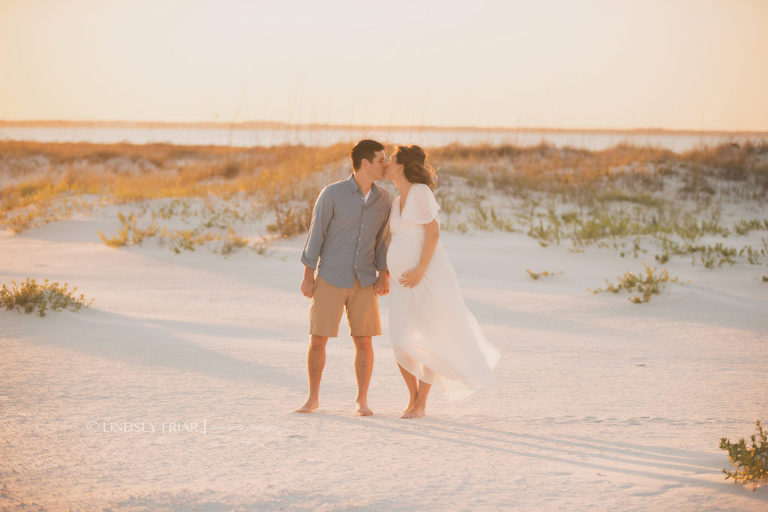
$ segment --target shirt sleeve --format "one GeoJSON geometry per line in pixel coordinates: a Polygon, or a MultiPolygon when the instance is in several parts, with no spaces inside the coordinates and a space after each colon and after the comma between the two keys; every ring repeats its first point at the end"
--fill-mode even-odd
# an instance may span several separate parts
{"type": "Polygon", "coordinates": [[[386,262],[386,255],[390,240],[389,222],[391,213],[391,201],[389,205],[384,223],[377,234],[375,242],[375,266],[378,271],[383,271],[388,269],[386,262]]]}
{"type": "Polygon", "coordinates": [[[301,260],[303,264],[312,269],[316,269],[318,262],[322,246],[328,231],[333,212],[332,202],[327,187],[320,192],[313,209],[311,223],[304,249],[302,253],[301,260]]]}
{"type": "Polygon", "coordinates": [[[414,184],[410,190],[405,202],[407,203],[402,214],[402,219],[407,222],[417,224],[429,224],[433,219],[440,223],[438,213],[440,208],[431,189],[425,184],[414,184]]]}

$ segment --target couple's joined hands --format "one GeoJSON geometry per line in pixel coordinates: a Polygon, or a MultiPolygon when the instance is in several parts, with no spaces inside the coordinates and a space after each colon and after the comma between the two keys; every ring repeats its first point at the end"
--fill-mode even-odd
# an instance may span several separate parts
{"type": "Polygon", "coordinates": [[[378,296],[383,296],[389,294],[389,275],[388,271],[380,271],[379,276],[377,280],[374,284],[374,293],[378,296]]]}

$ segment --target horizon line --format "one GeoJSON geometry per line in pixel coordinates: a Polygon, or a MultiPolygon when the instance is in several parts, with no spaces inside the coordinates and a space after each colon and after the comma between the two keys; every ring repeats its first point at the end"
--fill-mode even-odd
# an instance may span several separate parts
{"type": "Polygon", "coordinates": [[[405,130],[428,131],[485,131],[531,133],[591,133],[636,134],[721,135],[755,135],[764,136],[768,135],[768,130],[724,130],[702,129],[675,129],[655,127],[617,128],[574,128],[545,126],[541,127],[530,126],[526,127],[455,125],[398,125],[376,124],[369,125],[344,123],[340,124],[328,123],[295,123],[258,120],[233,122],[215,121],[140,121],[118,120],[79,120],[45,119],[11,120],[0,119],[0,126],[33,127],[58,127],[63,126],[127,128],[191,128],[196,129],[215,128],[238,129],[316,129],[339,130],[405,130]]]}

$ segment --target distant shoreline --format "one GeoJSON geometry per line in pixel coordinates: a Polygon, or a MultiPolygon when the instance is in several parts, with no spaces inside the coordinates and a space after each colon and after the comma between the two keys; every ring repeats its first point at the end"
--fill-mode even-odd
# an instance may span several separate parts
{"type": "Polygon", "coordinates": [[[90,128],[111,129],[140,128],[163,129],[225,129],[248,130],[266,129],[289,130],[405,130],[418,131],[527,133],[560,133],[638,135],[686,135],[760,137],[768,136],[768,131],[731,131],[649,128],[619,129],[587,128],[519,127],[438,126],[378,125],[332,124],[302,124],[268,121],[222,122],[201,121],[197,122],[122,121],[78,121],[56,120],[0,120],[0,127],[35,128],[90,128]]]}

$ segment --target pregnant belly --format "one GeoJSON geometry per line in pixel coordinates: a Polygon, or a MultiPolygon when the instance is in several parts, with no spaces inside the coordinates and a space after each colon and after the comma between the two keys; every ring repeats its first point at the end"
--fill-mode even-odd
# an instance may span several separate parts
{"type": "Polygon", "coordinates": [[[423,242],[423,234],[406,232],[401,231],[393,234],[387,253],[387,266],[392,278],[398,278],[404,272],[412,269],[418,265],[420,259],[423,242]]]}

